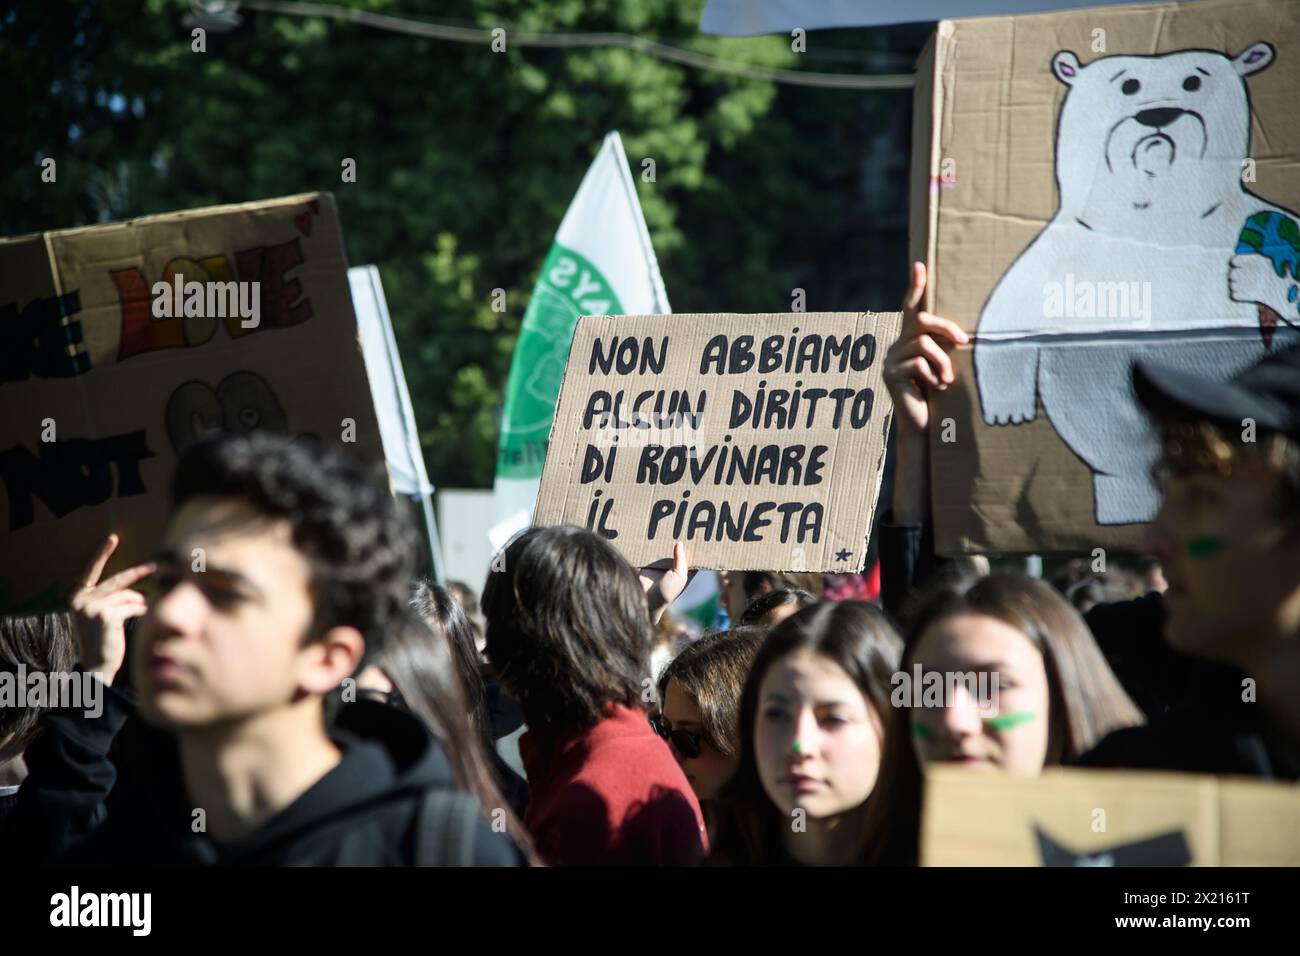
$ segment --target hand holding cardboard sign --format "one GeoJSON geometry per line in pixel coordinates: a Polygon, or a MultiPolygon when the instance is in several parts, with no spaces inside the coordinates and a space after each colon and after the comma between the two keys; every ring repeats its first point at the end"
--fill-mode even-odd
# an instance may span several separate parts
{"type": "Polygon", "coordinates": [[[642,586],[645,591],[652,623],[657,624],[670,604],[684,591],[691,577],[685,544],[677,540],[674,544],[671,567],[666,570],[649,567],[640,569],[639,574],[642,586]]]}
{"type": "Polygon", "coordinates": [[[924,435],[929,423],[928,389],[944,390],[955,381],[955,372],[949,353],[955,345],[968,343],[969,336],[955,323],[921,310],[927,283],[927,272],[924,264],[916,261],[912,267],[910,286],[903,302],[903,320],[901,335],[887,353],[884,369],[884,379],[894,402],[900,439],[924,435]]]}
{"type": "Polygon", "coordinates": [[[930,424],[929,389],[944,390],[955,381],[955,370],[949,353],[955,345],[968,343],[969,336],[955,323],[921,310],[928,278],[925,264],[916,261],[912,266],[909,288],[904,298],[902,332],[886,355],[883,377],[894,404],[897,427],[896,462],[893,503],[894,521],[903,525],[924,521],[928,507],[927,478],[928,474],[927,433],[930,424]]]}
{"type": "Polygon", "coordinates": [[[154,571],[156,564],[144,563],[124,570],[102,582],[99,578],[120,540],[117,534],[110,534],[92,560],[77,589],[71,597],[72,618],[79,645],[81,665],[86,671],[98,673],[106,683],[111,684],[125,657],[125,620],[143,615],[147,610],[147,602],[142,593],[129,589],[131,585],[154,571]]]}

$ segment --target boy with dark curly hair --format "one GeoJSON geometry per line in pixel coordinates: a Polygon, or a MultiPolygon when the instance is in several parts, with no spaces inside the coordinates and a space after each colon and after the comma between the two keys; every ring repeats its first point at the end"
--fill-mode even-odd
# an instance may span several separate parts
{"type": "MultiPolygon", "coordinates": [[[[131,640],[131,675],[141,716],[176,739],[177,773],[163,774],[131,799],[106,800],[107,818],[65,853],[65,862],[297,865],[517,865],[522,859],[509,839],[493,830],[475,799],[455,790],[452,769],[439,744],[417,719],[374,701],[350,702],[327,727],[325,697],[353,677],[401,623],[414,566],[414,539],[383,482],[340,453],[308,448],[277,436],[256,433],[216,438],[193,448],[179,463],[172,485],[174,508],[146,591],[149,605],[131,640]]],[[[31,753],[32,803],[40,805],[42,776],[69,779],[69,766],[108,763],[104,745],[132,712],[129,696],[115,686],[108,695],[102,724],[90,727],[75,714],[53,713],[50,730],[31,753]]],[[[117,668],[100,663],[96,668],[108,684],[117,668]]]]}

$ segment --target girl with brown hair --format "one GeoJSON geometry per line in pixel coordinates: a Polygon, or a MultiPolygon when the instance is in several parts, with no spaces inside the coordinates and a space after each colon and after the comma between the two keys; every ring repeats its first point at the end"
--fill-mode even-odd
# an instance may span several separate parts
{"type": "Polygon", "coordinates": [[[510,801],[503,794],[492,756],[477,720],[478,706],[466,698],[462,669],[454,662],[451,641],[441,632],[441,625],[436,618],[424,618],[413,614],[403,619],[375,659],[358,675],[357,686],[362,695],[405,710],[422,720],[441,743],[459,787],[476,796],[491,824],[507,833],[533,865],[540,863],[534,845],[510,801]]]}
{"type": "Polygon", "coordinates": [[[867,821],[868,862],[902,865],[917,863],[924,769],[936,763],[959,763],[975,771],[999,770],[1020,776],[1036,776],[1046,766],[1066,763],[1084,753],[1113,730],[1142,723],[1142,717],[1109,668],[1081,616],[1047,583],[1017,575],[997,575],[944,584],[920,603],[910,622],[900,672],[895,676],[880,780],[867,821]]]}
{"type": "Polygon", "coordinates": [[[651,718],[656,730],[668,743],[701,805],[707,827],[712,825],[713,803],[736,769],[740,751],[739,715],[741,695],[751,666],[767,634],[765,628],[743,627],[706,635],[691,644],[667,665],[658,680],[659,713],[651,718]]]}
{"type": "Polygon", "coordinates": [[[740,761],[718,804],[717,836],[711,863],[719,865],[843,865],[861,862],[866,805],[878,778],[891,675],[897,670],[901,641],[883,614],[876,607],[858,602],[824,603],[803,609],[773,629],[754,660],[742,697],[740,711],[740,761]]]}

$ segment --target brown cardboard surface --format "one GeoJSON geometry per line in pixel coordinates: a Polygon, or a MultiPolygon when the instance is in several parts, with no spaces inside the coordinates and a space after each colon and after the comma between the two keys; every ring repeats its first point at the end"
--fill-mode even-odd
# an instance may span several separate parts
{"type": "Polygon", "coordinates": [[[1050,14],[940,22],[920,61],[916,86],[910,248],[930,269],[929,308],[976,334],[976,344],[957,352],[959,386],[934,397],[933,420],[952,419],[947,441],[938,427],[931,434],[932,491],[938,550],[944,553],[1089,553],[1094,548],[1135,550],[1159,499],[1147,476],[1156,445],[1132,397],[1128,374],[1133,357],[1149,358],[1220,378],[1299,338],[1300,310],[1287,302],[1296,265],[1237,251],[1248,218],[1264,212],[1300,223],[1300,125],[1294,121],[1294,91],[1300,75],[1300,5],[1269,0],[1202,0],[1188,3],[1096,8],[1050,14]]]}
{"type": "Polygon", "coordinates": [[[1052,768],[1033,780],[955,767],[937,767],[928,771],[922,827],[922,863],[929,866],[1160,865],[1231,866],[1266,865],[1300,865],[1300,789],[1288,784],[1185,774],[1052,768]]]}
{"type": "Polygon", "coordinates": [[[346,418],[355,421],[355,441],[342,446],[370,463],[384,460],[357,335],[337,214],[330,195],[310,194],[276,200],[187,211],[0,242],[0,321],[27,332],[5,336],[7,352],[0,390],[6,413],[0,421],[0,470],[7,492],[0,500],[0,609],[49,606],[58,601],[107,533],[118,531],[123,540],[107,572],[146,558],[155,550],[166,517],[168,486],[179,450],[206,428],[240,431],[261,428],[340,444],[346,418]],[[178,271],[189,281],[261,281],[260,327],[244,330],[238,319],[153,317],[153,285],[178,271]],[[27,309],[46,314],[36,325],[17,326],[27,309]],[[46,420],[53,420],[55,442],[42,441],[46,420]],[[39,335],[53,344],[38,348],[39,335]]]}
{"type": "Polygon", "coordinates": [[[569,522],[603,532],[634,566],[642,567],[670,557],[675,536],[685,541],[693,568],[855,572],[862,566],[879,490],[892,405],[881,380],[884,355],[897,336],[901,318],[897,313],[793,313],[581,317],[577,325],[553,424],[534,521],[539,526],[569,522]],[[786,390],[790,409],[800,392],[793,428],[765,415],[756,428],[751,417],[731,428],[737,393],[755,404],[761,392],[767,406],[777,390],[786,390]],[[829,340],[855,343],[842,367],[839,353],[800,351],[829,340]],[[732,447],[748,462],[753,447],[753,478],[748,484],[732,469],[732,447]],[[754,361],[746,370],[731,361],[732,349],[747,336],[754,361]],[[790,464],[801,453],[800,467],[764,473],[759,464],[764,458],[790,464]],[[626,350],[625,373],[606,361],[615,347],[626,350]],[[773,341],[772,371],[762,371],[764,342],[773,341]],[[616,420],[598,414],[620,400],[625,412],[616,420]],[[727,363],[704,360],[718,353],[718,337],[725,337],[727,363]],[[835,423],[836,389],[851,390],[835,423]],[[664,392],[663,419],[654,418],[655,393],[664,392]],[[674,532],[679,506],[687,507],[679,535],[674,532]],[[607,462],[613,450],[613,465],[599,470],[596,454],[607,462]],[[732,520],[720,535],[724,504],[732,520]],[[723,481],[718,482],[718,459],[724,462],[723,481]],[[584,482],[584,462],[593,465],[584,482]],[[702,524],[712,511],[712,529],[702,524]],[[786,353],[795,357],[786,372],[786,353]]]}

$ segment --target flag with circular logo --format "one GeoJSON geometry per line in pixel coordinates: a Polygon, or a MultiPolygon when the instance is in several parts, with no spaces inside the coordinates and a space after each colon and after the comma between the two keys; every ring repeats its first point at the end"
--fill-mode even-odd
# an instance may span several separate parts
{"type": "Polygon", "coordinates": [[[579,315],[665,314],[671,311],[619,134],[609,132],[565,215],[535,285],[514,352],[504,402],[494,491],[498,524],[493,539],[503,539],[530,522],[545,458],[546,447],[574,328],[579,315]]]}

